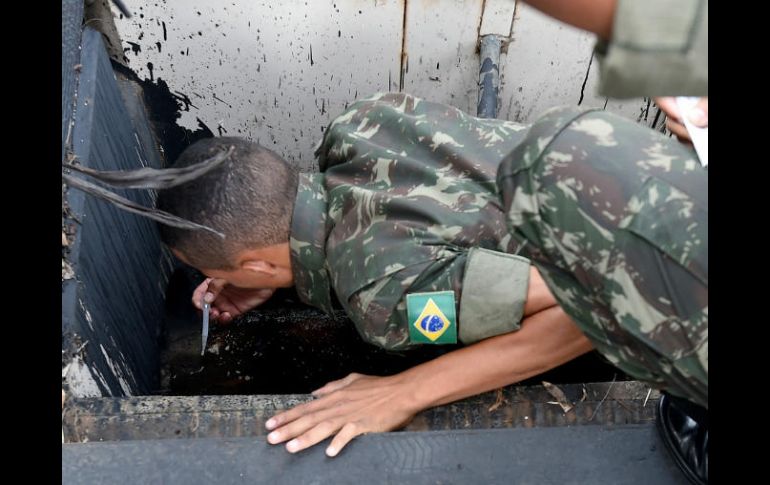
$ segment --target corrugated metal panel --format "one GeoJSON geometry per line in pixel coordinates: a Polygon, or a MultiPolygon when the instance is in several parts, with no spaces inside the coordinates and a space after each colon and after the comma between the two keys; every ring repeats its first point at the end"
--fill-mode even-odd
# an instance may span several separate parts
{"type": "Polygon", "coordinates": [[[62,0],[62,127],[62,159],[64,155],[67,136],[71,129],[71,124],[77,80],[77,71],[76,66],[79,61],[79,51],[83,13],[83,0],[62,0]]]}
{"type": "MultiPolygon", "coordinates": [[[[158,354],[157,341],[164,308],[164,292],[169,263],[168,255],[161,249],[157,228],[153,222],[119,210],[109,204],[85,196],[77,190],[68,190],[67,201],[76,229],[69,256],[77,278],[62,282],[62,316],[63,348],[69,350],[68,340],[84,343],[78,356],[72,356],[76,373],[85,378],[87,384],[72,382],[76,396],[80,388],[91,394],[96,386],[105,395],[127,395],[150,392],[158,387],[158,354]]],[[[104,170],[132,169],[141,166],[160,166],[160,158],[153,151],[146,127],[138,131],[129,117],[99,33],[87,28],[84,32],[80,62],[82,66],[73,134],[74,154],[82,165],[104,170]]],[[[146,206],[152,204],[152,195],[142,191],[121,190],[120,194],[146,206]]],[[[138,118],[136,123],[147,123],[138,118]]]]}

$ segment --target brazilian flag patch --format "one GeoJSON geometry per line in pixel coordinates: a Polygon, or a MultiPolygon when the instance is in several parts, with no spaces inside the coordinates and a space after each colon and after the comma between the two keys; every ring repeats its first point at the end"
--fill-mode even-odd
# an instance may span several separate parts
{"type": "Polygon", "coordinates": [[[453,344],[457,342],[457,329],[454,292],[450,291],[443,291],[439,292],[432,292],[407,294],[406,299],[410,338],[410,343],[443,344],[453,344]]]}

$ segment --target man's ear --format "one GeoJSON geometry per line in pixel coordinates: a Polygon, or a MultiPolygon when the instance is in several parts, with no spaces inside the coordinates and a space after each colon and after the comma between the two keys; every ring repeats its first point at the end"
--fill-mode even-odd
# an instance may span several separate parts
{"type": "Polygon", "coordinates": [[[241,267],[246,270],[271,276],[275,276],[277,273],[277,268],[271,263],[267,261],[259,259],[252,259],[241,262],[241,267]]]}

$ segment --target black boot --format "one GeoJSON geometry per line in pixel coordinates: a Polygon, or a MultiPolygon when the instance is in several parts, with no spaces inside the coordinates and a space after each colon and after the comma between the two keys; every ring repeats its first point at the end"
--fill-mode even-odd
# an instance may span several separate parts
{"type": "Polygon", "coordinates": [[[708,485],[708,411],[686,400],[666,393],[662,393],[657,409],[657,425],[663,440],[679,467],[694,485],[708,485]]]}

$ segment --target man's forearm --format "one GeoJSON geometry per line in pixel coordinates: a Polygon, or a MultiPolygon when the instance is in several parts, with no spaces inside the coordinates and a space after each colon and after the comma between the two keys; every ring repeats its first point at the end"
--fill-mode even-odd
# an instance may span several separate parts
{"type": "Polygon", "coordinates": [[[296,452],[318,443],[331,435],[335,436],[325,452],[334,457],[352,439],[363,433],[388,431],[402,427],[417,413],[433,406],[444,404],[519,381],[555,367],[590,350],[590,343],[558,306],[553,306],[524,319],[521,330],[484,340],[398,374],[385,377],[380,377],[351,374],[344,378],[327,384],[313,393],[318,399],[299,405],[274,416],[264,424],[271,431],[267,440],[274,444],[286,442],[287,451],[296,452]]]}
{"type": "Polygon", "coordinates": [[[568,24],[594,33],[603,39],[610,40],[617,0],[525,0],[526,3],[548,15],[568,24]]]}
{"type": "Polygon", "coordinates": [[[559,306],[554,306],[523,319],[521,330],[490,338],[473,345],[448,354],[408,370],[401,374],[408,390],[404,397],[409,400],[416,411],[451,402],[517,382],[554,368],[591,350],[591,344],[559,306]]]}

